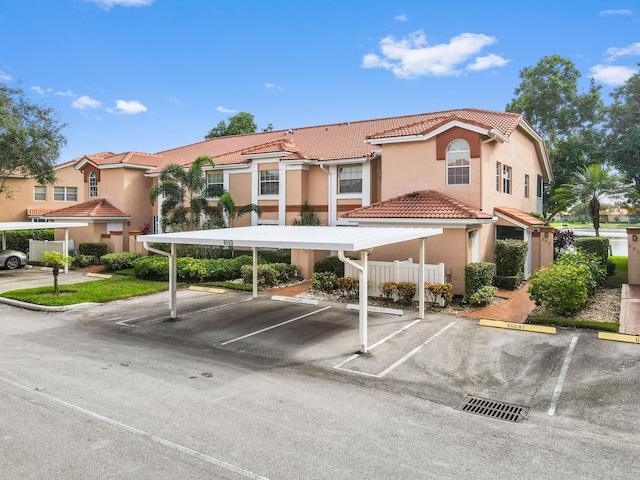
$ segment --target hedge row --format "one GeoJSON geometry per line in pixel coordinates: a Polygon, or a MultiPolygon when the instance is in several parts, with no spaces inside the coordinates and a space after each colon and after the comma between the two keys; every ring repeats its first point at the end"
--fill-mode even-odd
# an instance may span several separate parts
{"type": "MultiPolygon", "coordinates": [[[[243,255],[232,259],[196,259],[188,257],[178,258],[176,263],[177,271],[177,276],[180,281],[193,282],[230,280],[239,278],[242,265],[251,265],[253,261],[251,256],[243,255]]],[[[132,264],[136,278],[152,280],[167,280],[169,275],[169,261],[167,257],[162,255],[154,255],[135,259],[132,264]]]]}
{"type": "Polygon", "coordinates": [[[54,240],[54,233],[53,229],[45,229],[41,230],[31,230],[7,231],[5,235],[6,244],[6,248],[17,250],[24,252],[28,252],[29,246],[29,240],[31,239],[43,241],[45,240],[52,241],[54,240]]]}

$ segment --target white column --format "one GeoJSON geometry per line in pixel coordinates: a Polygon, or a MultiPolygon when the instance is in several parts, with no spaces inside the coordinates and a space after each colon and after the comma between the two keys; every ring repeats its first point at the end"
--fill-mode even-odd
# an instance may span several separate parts
{"type": "Polygon", "coordinates": [[[257,298],[258,294],[258,256],[257,247],[252,247],[253,261],[253,294],[253,298],[257,298]]]}
{"type": "MultiPolygon", "coordinates": [[[[68,232],[69,234],[69,229],[65,227],[65,236],[63,244],[63,253],[64,257],[62,258],[67,258],[67,260],[69,260],[68,255],[68,245],[69,237],[68,232]]],[[[69,261],[65,261],[67,262],[64,262],[64,273],[67,274],[68,272],[69,261]]]]}
{"type": "Polygon", "coordinates": [[[419,318],[424,320],[425,316],[425,292],[424,288],[425,280],[424,270],[425,262],[425,238],[420,238],[419,265],[418,293],[419,297],[419,318]]]}
{"type": "Polygon", "coordinates": [[[286,216],[287,194],[286,184],[287,176],[286,163],[281,161],[279,164],[279,181],[278,216],[278,224],[282,226],[286,225],[286,216]]]}
{"type": "Polygon", "coordinates": [[[367,353],[368,331],[368,288],[367,290],[368,282],[368,251],[361,251],[360,254],[362,271],[360,272],[359,295],[359,320],[360,342],[360,353],[367,353]]]}
{"type": "Polygon", "coordinates": [[[171,251],[169,257],[169,279],[170,301],[171,319],[176,319],[177,317],[177,248],[175,243],[171,243],[171,251]]]}

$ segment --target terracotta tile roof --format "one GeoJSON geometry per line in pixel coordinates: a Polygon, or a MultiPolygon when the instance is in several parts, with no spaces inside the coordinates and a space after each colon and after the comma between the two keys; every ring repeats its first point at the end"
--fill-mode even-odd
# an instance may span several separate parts
{"type": "Polygon", "coordinates": [[[129,218],[130,216],[120,210],[104,199],[97,199],[59,209],[51,211],[43,215],[45,217],[49,217],[53,218],[64,217],[95,218],[106,217],[110,218],[117,217],[129,218]]]}
{"type": "Polygon", "coordinates": [[[28,217],[35,216],[41,216],[45,214],[55,210],[56,209],[50,208],[39,208],[35,207],[33,208],[27,208],[27,215],[28,217]]]}
{"type": "Polygon", "coordinates": [[[86,156],[82,159],[88,160],[94,164],[99,166],[120,164],[125,165],[134,165],[146,167],[154,167],[161,163],[162,157],[156,154],[151,154],[139,152],[126,152],[119,154],[115,154],[108,152],[94,155],[86,156]]]}
{"type": "Polygon", "coordinates": [[[536,225],[545,225],[546,222],[524,212],[518,209],[505,207],[495,207],[494,210],[495,213],[499,213],[528,227],[536,225]]]}
{"type": "Polygon", "coordinates": [[[489,219],[493,217],[478,209],[457,201],[450,197],[434,190],[426,190],[407,194],[350,211],[341,216],[345,218],[392,218],[415,219],[489,219]]]}
{"type": "Polygon", "coordinates": [[[365,139],[390,131],[395,135],[411,135],[415,132],[433,128],[454,118],[467,123],[495,129],[507,138],[523,120],[521,115],[517,114],[474,109],[458,109],[439,112],[352,122],[348,122],[276,131],[216,138],[156,153],[163,158],[152,172],[159,172],[168,163],[188,166],[198,157],[204,155],[212,157],[217,165],[243,164],[248,162],[243,153],[271,153],[281,151],[293,152],[294,154],[283,158],[309,159],[323,161],[371,157],[379,147],[365,143],[365,139]]]}
{"type": "MultiPolygon", "coordinates": [[[[477,126],[491,131],[492,126],[483,122],[468,118],[455,114],[451,115],[431,118],[417,122],[413,124],[393,129],[367,136],[367,139],[371,139],[397,137],[425,135],[448,123],[456,120],[471,125],[477,126]]],[[[514,116],[513,120],[517,120],[514,116]]]]}

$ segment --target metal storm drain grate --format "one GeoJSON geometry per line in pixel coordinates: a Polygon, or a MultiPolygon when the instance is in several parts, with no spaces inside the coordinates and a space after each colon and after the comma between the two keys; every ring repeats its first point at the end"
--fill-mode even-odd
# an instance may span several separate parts
{"type": "Polygon", "coordinates": [[[460,408],[460,410],[488,417],[495,418],[512,422],[521,422],[525,419],[529,409],[526,407],[490,400],[478,397],[468,396],[460,408]]]}

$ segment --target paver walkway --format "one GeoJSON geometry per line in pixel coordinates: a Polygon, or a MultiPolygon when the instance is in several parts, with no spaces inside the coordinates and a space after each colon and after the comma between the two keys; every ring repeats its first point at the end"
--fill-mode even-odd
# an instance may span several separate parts
{"type": "Polygon", "coordinates": [[[516,291],[499,290],[495,295],[499,297],[506,298],[507,301],[499,305],[492,306],[462,314],[461,316],[503,321],[513,323],[525,323],[528,317],[535,308],[535,303],[530,297],[528,292],[529,282],[527,282],[516,291]]]}

